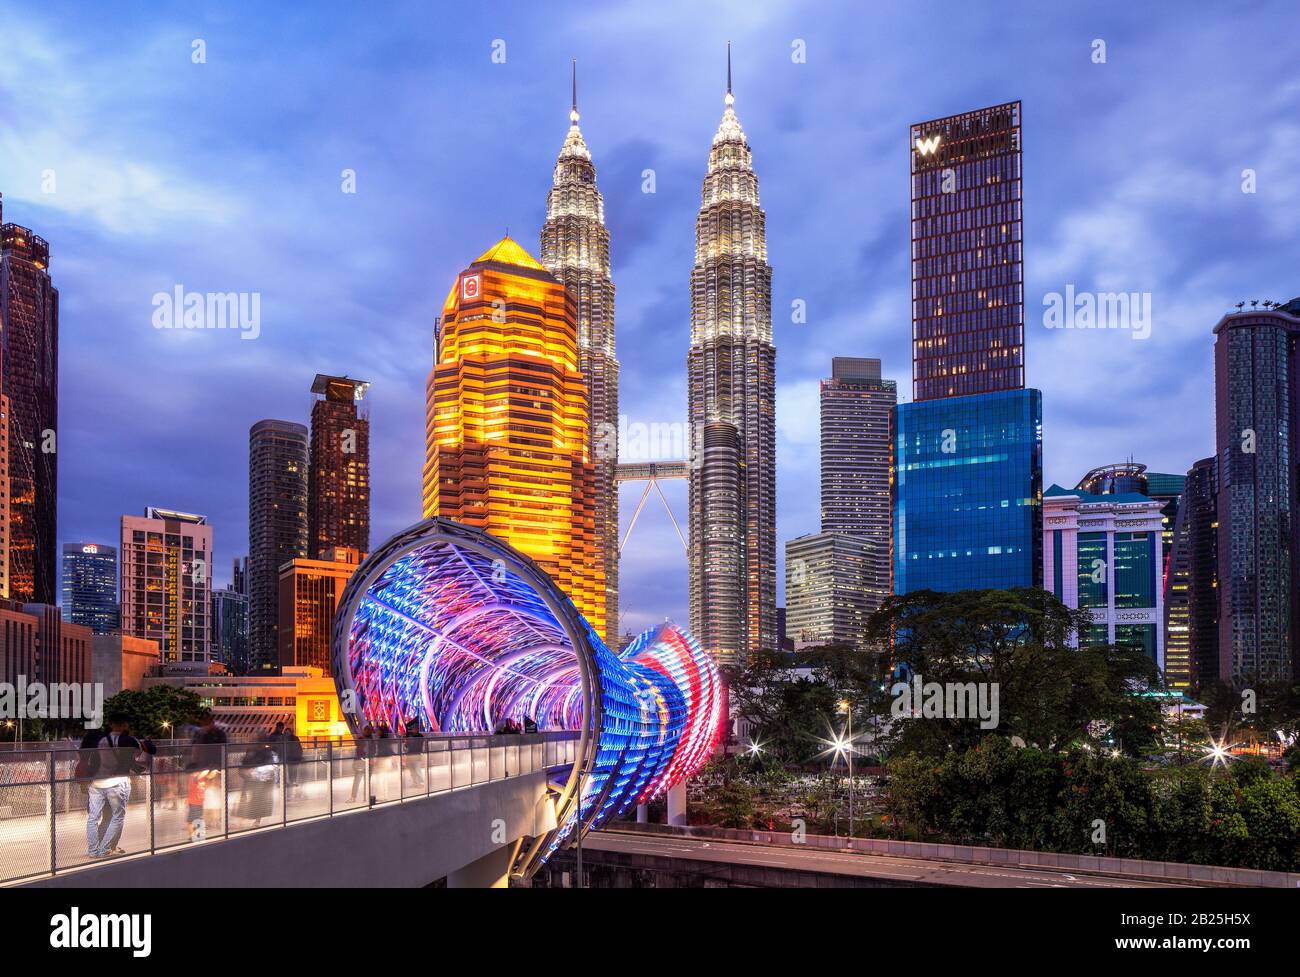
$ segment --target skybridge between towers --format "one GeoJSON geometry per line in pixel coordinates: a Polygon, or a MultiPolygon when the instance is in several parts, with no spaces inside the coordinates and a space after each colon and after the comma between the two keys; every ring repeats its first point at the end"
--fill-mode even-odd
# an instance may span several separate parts
{"type": "Polygon", "coordinates": [[[620,555],[625,547],[652,489],[656,491],[686,552],[690,552],[688,543],[659,484],[662,480],[689,480],[690,463],[686,461],[656,461],[646,462],[618,463],[616,471],[616,480],[619,485],[625,482],[645,482],[645,487],[619,546],[620,555]]]}

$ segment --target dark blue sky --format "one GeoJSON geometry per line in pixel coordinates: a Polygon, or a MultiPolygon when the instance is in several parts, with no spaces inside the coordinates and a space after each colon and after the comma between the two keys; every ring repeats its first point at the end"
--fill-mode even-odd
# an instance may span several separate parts
{"type": "MultiPolygon", "coordinates": [[[[6,216],[48,238],[61,299],[60,538],[113,541],[120,515],[152,504],[206,513],[215,525],[218,582],[247,547],[247,427],[263,416],[307,420],[313,374],[342,371],[371,380],[374,545],[418,518],[425,378],[431,362],[432,320],[456,273],[508,229],[535,254],[553,162],[567,127],[569,58],[579,58],[581,120],[605,196],[615,282],[623,411],[633,424],[683,420],[693,226],[709,143],[722,111],[725,40],[733,40],[737,110],[751,143],[767,218],[779,382],[779,538],[817,530],[817,384],[833,355],[876,356],[909,392],[908,123],[1016,98],[1024,100],[1028,382],[1044,390],[1046,479],[1071,485],[1086,468],[1132,455],[1157,470],[1182,471],[1213,450],[1212,325],[1234,302],[1299,294],[1300,98],[1294,3],[727,4],[672,1],[618,5],[216,4],[204,15],[177,4],[0,4],[0,184],[6,216]],[[1070,285],[1083,290],[1151,293],[1152,336],[1044,329],[1042,296],[1070,285]],[[261,293],[262,335],[154,330],[152,296],[175,289],[261,293]],[[340,192],[343,169],[357,171],[357,194],[340,192]],[[207,64],[191,63],[193,39],[205,40],[207,64]],[[794,300],[806,302],[807,322],[790,322],[794,300]],[[1255,170],[1257,193],[1241,192],[1245,169],[1255,170]],[[1095,39],[1106,41],[1106,63],[1092,63],[1095,39]],[[644,170],[655,170],[656,193],[642,193],[644,170]],[[806,64],[791,60],[796,40],[806,47],[806,64]],[[505,41],[505,63],[491,59],[496,40],[505,41]]],[[[682,548],[662,510],[648,506],[623,563],[625,627],[687,616],[682,548]]],[[[625,520],[640,488],[624,489],[625,520]]],[[[682,517],[684,486],[668,491],[682,517]]]]}

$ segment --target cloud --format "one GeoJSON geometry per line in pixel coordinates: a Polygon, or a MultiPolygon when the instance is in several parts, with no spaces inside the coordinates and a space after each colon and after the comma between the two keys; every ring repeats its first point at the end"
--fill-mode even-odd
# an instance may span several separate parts
{"type": "MultiPolygon", "coordinates": [[[[710,141],[722,111],[724,42],[733,40],[738,111],[753,148],[767,220],[778,369],[779,539],[817,529],[817,385],[836,356],[879,356],[906,400],[911,358],[907,124],[1008,98],[1024,98],[1027,364],[1030,384],[1044,388],[1047,479],[1066,482],[1091,466],[1131,453],[1154,467],[1181,472],[1213,446],[1211,326],[1235,300],[1294,296],[1300,89],[1286,45],[1259,45],[1258,37],[1286,35],[1293,18],[1281,2],[1175,20],[1134,8],[1080,11],[1032,4],[1011,22],[949,5],[686,3],[466,8],[450,21],[410,4],[359,20],[350,6],[247,5],[198,15],[178,3],[115,11],[56,2],[7,12],[0,78],[0,183],[6,215],[50,239],[61,300],[61,528],[63,536],[112,539],[119,514],[154,503],[208,513],[215,526],[219,573],[246,550],[247,426],[265,416],[306,421],[314,372],[345,372],[371,379],[374,543],[418,516],[424,392],[438,307],[456,273],[506,228],[534,251],[555,156],[565,129],[568,58],[579,57],[582,121],[606,203],[616,284],[622,411],[644,421],[684,420],[695,214],[710,141]],[[194,289],[261,292],[265,333],[256,343],[218,335],[166,335],[148,327],[149,296],[179,283],[194,289]],[[1151,339],[1043,330],[1041,297],[1071,281],[1081,288],[1150,291],[1155,317],[1151,339]],[[207,38],[208,64],[190,64],[190,40],[207,38]],[[1090,41],[1108,39],[1108,64],[1090,64],[1090,41]],[[493,39],[509,40],[508,62],[490,61],[493,39]],[[1244,168],[1257,170],[1258,193],[1240,193],[1244,168]],[[356,169],[358,193],[341,193],[342,169],[356,169]],[[656,194],[641,193],[643,169],[656,170],[656,194]],[[807,63],[790,60],[792,39],[806,41],[807,63]],[[792,300],[806,302],[808,322],[790,321],[792,300]],[[57,193],[41,193],[43,170],[55,170],[57,193]]],[[[668,518],[649,504],[623,572],[628,623],[686,617],[685,562],[668,518]]],[[[624,514],[636,503],[636,488],[624,488],[624,514]]],[[[669,494],[685,513],[684,485],[669,494]]]]}

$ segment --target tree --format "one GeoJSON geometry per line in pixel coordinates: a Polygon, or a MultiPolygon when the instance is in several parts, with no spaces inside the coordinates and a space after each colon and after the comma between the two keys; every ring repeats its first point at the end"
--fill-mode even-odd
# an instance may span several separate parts
{"type": "Polygon", "coordinates": [[[1199,764],[1149,771],[1133,759],[1092,751],[1052,754],[1031,748],[1016,749],[1004,737],[989,737],[973,748],[934,759],[912,754],[896,757],[888,764],[886,811],[914,837],[1012,848],[1111,855],[1203,864],[1238,865],[1293,872],[1300,867],[1300,777],[1278,775],[1265,764],[1234,763],[1228,770],[1199,764]]]}
{"type": "Polygon", "coordinates": [[[771,652],[758,652],[741,664],[723,670],[735,712],[752,724],[754,737],[768,754],[789,763],[804,764],[818,759],[825,749],[827,737],[834,731],[843,691],[834,687],[817,666],[817,660],[771,652]],[[813,668],[812,674],[801,674],[798,669],[813,668]]]}
{"type": "Polygon", "coordinates": [[[104,706],[105,717],[119,711],[127,716],[131,731],[140,736],[159,736],[165,731],[164,722],[172,728],[196,723],[204,710],[202,700],[192,691],[159,684],[145,690],[122,690],[105,701],[104,706]]]}
{"type": "Polygon", "coordinates": [[[755,813],[754,789],[739,779],[730,779],[714,792],[713,799],[717,807],[718,824],[723,827],[738,828],[752,827],[755,813]]]}
{"type": "MultiPolygon", "coordinates": [[[[1091,624],[1088,612],[1068,608],[1053,595],[1036,587],[1007,590],[971,590],[948,593],[921,591],[890,597],[868,622],[868,643],[878,646],[890,640],[903,678],[918,676],[925,682],[980,687],[997,693],[997,733],[1052,752],[1106,736],[1124,752],[1140,756],[1158,746],[1161,714],[1157,700],[1140,694],[1161,688],[1161,678],[1154,662],[1137,649],[1108,646],[1075,647],[1073,640],[1091,624]]],[[[892,724],[893,749],[940,755],[954,749],[970,749],[990,732],[976,719],[944,715],[921,722],[905,719],[892,724]]],[[[893,699],[876,707],[893,716],[893,699]]]]}

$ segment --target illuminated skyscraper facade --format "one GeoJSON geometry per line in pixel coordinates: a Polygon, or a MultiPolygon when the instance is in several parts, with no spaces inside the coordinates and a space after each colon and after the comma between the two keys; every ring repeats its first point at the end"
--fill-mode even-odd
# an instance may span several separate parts
{"type": "MultiPolygon", "coordinates": [[[[890,550],[891,546],[890,434],[891,414],[897,400],[896,382],[881,377],[880,359],[834,357],[831,377],[820,384],[820,430],[821,532],[854,536],[866,544],[868,611],[874,611],[890,592],[891,574],[890,550]]],[[[787,580],[790,547],[787,542],[787,580]]]]}
{"type": "Polygon", "coordinates": [[[369,461],[369,419],[363,407],[363,399],[369,383],[351,378],[316,375],[311,389],[316,398],[312,406],[308,487],[308,558],[322,559],[335,548],[349,548],[364,555],[369,549],[370,505],[369,461]]]}
{"type": "Polygon", "coordinates": [[[1300,298],[1278,308],[1243,311],[1224,316],[1215,327],[1216,452],[1218,465],[1217,540],[1219,599],[1219,679],[1240,684],[1293,679],[1300,664],[1300,522],[1297,518],[1297,441],[1300,433],[1300,298]]]}
{"type": "Polygon", "coordinates": [[[249,665],[254,670],[274,669],[278,661],[279,568],[288,561],[306,556],[308,539],[308,429],[300,423],[265,418],[250,427],[248,595],[249,641],[249,665]]]}
{"type": "Polygon", "coordinates": [[[900,405],[895,412],[894,592],[902,594],[917,590],[1004,589],[1042,584],[1042,404],[1039,390],[1025,389],[900,405]]]}
{"type": "Polygon", "coordinates": [[[1092,623],[1078,638],[1082,646],[1112,644],[1139,649],[1162,669],[1166,667],[1163,639],[1164,608],[1161,575],[1162,502],[1139,492],[1090,493],[1081,489],[1068,490],[1053,485],[1044,495],[1044,586],[1068,607],[1087,610],[1092,623]]]}
{"type": "Polygon", "coordinates": [[[618,393],[619,365],[615,355],[615,288],[610,276],[608,231],[604,221],[603,198],[596,185],[595,167],[578,125],[575,74],[574,95],[570,115],[571,124],[554,168],[553,183],[547,197],[547,217],[541,232],[541,262],[564,285],[574,299],[578,347],[578,367],[587,385],[593,462],[595,470],[595,537],[604,568],[606,628],[601,637],[612,646],[617,641],[619,544],[618,490],[616,475],[618,456],[618,393]]]}
{"type": "Polygon", "coordinates": [[[535,559],[600,634],[606,631],[604,561],[595,533],[595,467],[591,458],[586,380],[579,370],[574,294],[513,240],[506,236],[460,274],[445,302],[436,338],[437,357],[427,383],[426,456],[423,477],[423,510],[426,517],[440,516],[483,529],[535,559]]]}
{"type": "Polygon", "coordinates": [[[771,321],[771,269],[767,262],[765,224],[750,148],[733,107],[729,68],[724,114],[712,142],[696,227],[696,256],[691,278],[691,345],[688,357],[688,411],[697,457],[692,458],[689,485],[689,578],[691,629],[706,650],[725,660],[777,646],[776,585],[775,355],[771,321]]]}
{"type": "Polygon", "coordinates": [[[1150,472],[1144,464],[1129,461],[1094,468],[1082,477],[1075,489],[1091,495],[1138,494],[1161,502],[1162,520],[1160,559],[1160,581],[1163,592],[1164,667],[1166,681],[1172,688],[1187,689],[1191,682],[1188,635],[1188,591],[1186,550],[1177,550],[1174,544],[1179,504],[1186,479],[1184,475],[1150,472]]]}
{"type": "Polygon", "coordinates": [[[1042,584],[1042,393],[1024,387],[1020,102],[1013,102],[913,125],[910,130],[913,306],[913,400],[894,411],[894,592],[1037,586],[1042,584]]]}
{"type": "Polygon", "coordinates": [[[3,222],[0,210],[0,349],[5,407],[9,484],[7,559],[9,596],[17,601],[55,605],[58,599],[58,568],[56,550],[57,506],[58,330],[59,294],[50,281],[48,243],[25,227],[3,222]]]}
{"type": "Polygon", "coordinates": [[[95,634],[107,634],[119,629],[117,562],[118,555],[116,547],[95,543],[70,543],[62,546],[62,613],[65,621],[87,627],[95,634]]]}
{"type": "Polygon", "coordinates": [[[279,661],[281,668],[308,666],[321,668],[326,676],[331,674],[331,642],[335,614],[344,590],[365,555],[354,549],[340,547],[312,559],[296,559],[282,566],[279,576],[279,661]]]}
{"type": "MultiPolygon", "coordinates": [[[[9,400],[6,395],[0,394],[0,598],[9,598],[10,551],[10,499],[9,454],[9,400]]],[[[4,368],[2,360],[3,352],[3,345],[0,341],[0,377],[4,368]]]]}
{"type": "Polygon", "coordinates": [[[1020,105],[1018,101],[912,125],[910,134],[913,307],[913,399],[917,401],[1017,389],[1024,387],[1024,347],[1020,105]]]}
{"type": "Polygon", "coordinates": [[[162,664],[186,670],[206,671],[210,655],[210,608],[213,530],[204,516],[151,507],[141,517],[121,516],[120,583],[121,632],[158,643],[162,664]]]}
{"type": "Polygon", "coordinates": [[[861,536],[825,532],[799,537],[785,543],[786,631],[793,640],[795,649],[834,644],[865,647],[866,622],[887,596],[888,574],[881,582],[873,545],[861,536]]]}

